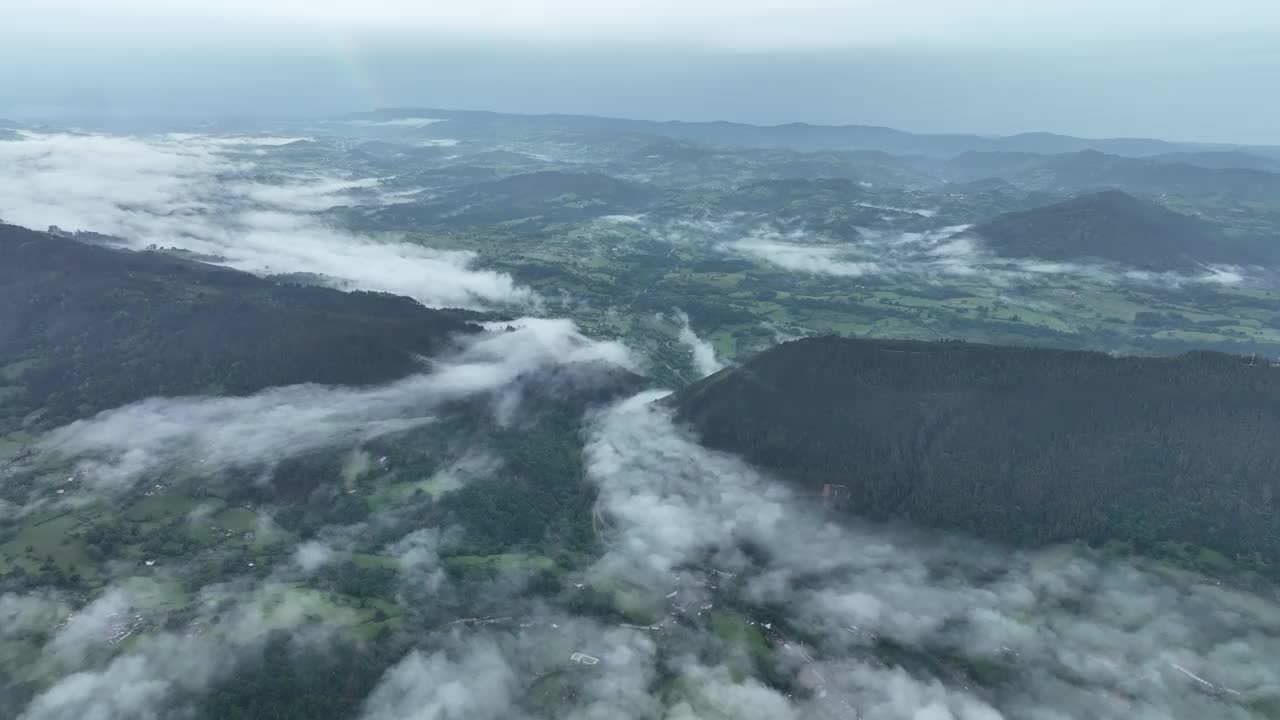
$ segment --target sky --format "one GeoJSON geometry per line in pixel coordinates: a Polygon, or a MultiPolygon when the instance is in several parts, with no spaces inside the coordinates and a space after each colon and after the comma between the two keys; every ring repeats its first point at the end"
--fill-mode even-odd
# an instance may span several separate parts
{"type": "Polygon", "coordinates": [[[1086,136],[1130,136],[1280,145],[1280,95],[1267,91],[1280,83],[1280,4],[1268,0],[1125,0],[721,0],[606,3],[577,0],[358,0],[19,0],[7,4],[0,34],[0,115],[21,120],[134,116],[266,116],[326,114],[384,106],[424,106],[528,112],[570,112],[661,119],[878,124],[925,132],[1009,133],[1048,130],[1086,136]]]}

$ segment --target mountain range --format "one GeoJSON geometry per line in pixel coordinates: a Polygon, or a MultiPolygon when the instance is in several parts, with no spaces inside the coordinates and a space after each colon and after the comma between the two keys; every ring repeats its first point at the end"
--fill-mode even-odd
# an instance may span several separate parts
{"type": "MultiPolygon", "coordinates": [[[[491,138],[516,126],[532,129],[632,133],[660,136],[713,144],[764,147],[788,147],[803,150],[875,150],[904,155],[950,156],[972,151],[994,151],[1057,154],[1091,150],[1125,156],[1142,157],[1181,152],[1188,153],[1232,151],[1280,159],[1280,147],[1182,143],[1140,138],[1089,139],[1044,132],[1032,132],[1006,136],[988,136],[969,134],[918,134],[881,126],[792,123],[768,126],[721,121],[708,122],[658,121],[561,114],[534,115],[428,108],[387,108],[336,118],[341,122],[384,123],[397,120],[422,119],[453,121],[447,129],[451,137],[491,138]]],[[[438,123],[420,128],[432,132],[444,127],[438,123]]]]}

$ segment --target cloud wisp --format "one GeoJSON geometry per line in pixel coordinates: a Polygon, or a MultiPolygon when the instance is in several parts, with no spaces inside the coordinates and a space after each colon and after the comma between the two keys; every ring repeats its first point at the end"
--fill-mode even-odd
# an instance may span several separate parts
{"type": "Polygon", "coordinates": [[[374,240],[331,226],[316,213],[359,202],[359,195],[377,187],[378,179],[329,177],[288,170],[284,176],[264,180],[264,168],[292,167],[284,153],[287,139],[210,137],[189,134],[147,137],[25,132],[19,140],[0,142],[0,219],[38,229],[54,224],[66,230],[86,230],[113,236],[135,250],[152,246],[185,248],[228,266],[258,274],[303,273],[318,276],[341,288],[384,291],[413,297],[426,305],[479,308],[522,305],[535,301],[533,294],[504,273],[474,268],[475,255],[467,252],[439,250],[405,242],[374,240]]]}
{"type": "Polygon", "coordinates": [[[678,338],[681,344],[688,348],[692,355],[693,365],[701,377],[706,377],[722,369],[725,365],[718,359],[714,346],[708,341],[700,337],[693,329],[688,315],[684,311],[676,309],[674,314],[680,325],[678,338]]]}
{"type": "Polygon", "coordinates": [[[354,120],[342,121],[348,124],[365,127],[380,127],[414,129],[422,129],[441,122],[447,122],[443,119],[420,117],[404,117],[386,120],[354,120]]]}
{"type": "Polygon", "coordinates": [[[1005,257],[990,251],[979,238],[966,232],[972,226],[962,225],[945,226],[921,232],[892,232],[862,228],[855,240],[839,240],[802,229],[781,229],[752,215],[736,213],[718,219],[682,220],[646,228],[654,238],[677,245],[711,246],[728,255],[746,258],[787,271],[816,277],[914,279],[980,278],[991,285],[1006,287],[1016,283],[1057,278],[1078,278],[1115,285],[1139,285],[1172,289],[1196,285],[1234,285],[1271,282],[1252,269],[1225,265],[1208,265],[1198,272],[1158,272],[1141,270],[1116,264],[1082,260],[1071,262],[1005,257]]]}
{"type": "Polygon", "coordinates": [[[851,254],[838,247],[804,244],[798,241],[796,234],[785,237],[762,234],[722,245],[722,249],[765,261],[782,269],[808,274],[850,277],[879,274],[882,270],[880,263],[870,260],[851,260],[851,254]]]}
{"type": "Polygon", "coordinates": [[[79,458],[87,481],[103,489],[127,488],[141,476],[170,466],[192,463],[203,471],[240,467],[269,466],[287,458],[325,447],[357,444],[377,437],[432,423],[442,405],[499,390],[527,373],[554,366],[601,361],[631,367],[628,349],[616,343],[589,341],[570,320],[527,319],[502,324],[489,332],[460,340],[456,350],[431,361],[429,371],[386,385],[369,388],[299,385],[274,388],[246,397],[153,398],[102,413],[50,432],[43,445],[55,453],[79,458]]]}

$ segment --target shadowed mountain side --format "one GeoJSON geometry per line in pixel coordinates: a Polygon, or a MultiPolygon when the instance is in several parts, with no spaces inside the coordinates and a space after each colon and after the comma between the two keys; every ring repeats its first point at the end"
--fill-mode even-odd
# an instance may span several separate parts
{"type": "Polygon", "coordinates": [[[685,389],[670,400],[710,447],[736,452],[789,480],[816,497],[826,482],[848,487],[847,511],[876,519],[900,518],[1021,545],[1077,540],[1130,542],[1140,550],[1167,549],[1163,542],[1189,542],[1221,553],[1242,564],[1275,575],[1280,561],[1280,434],[1280,369],[1217,353],[1193,353],[1171,358],[1115,357],[1099,353],[991,346],[951,342],[870,341],[824,337],[791,342],[758,355],[739,368],[723,371],[685,389]]]}
{"type": "Polygon", "coordinates": [[[0,234],[0,429],[17,426],[28,413],[44,408],[40,423],[59,423],[153,395],[178,395],[195,393],[244,394],[270,386],[307,382],[342,384],[376,383],[403,376],[420,366],[416,356],[432,354],[444,348],[455,333],[478,331],[461,312],[430,310],[409,299],[391,295],[282,284],[241,272],[153,252],[135,253],[86,244],[67,238],[4,225],[0,234]]]}

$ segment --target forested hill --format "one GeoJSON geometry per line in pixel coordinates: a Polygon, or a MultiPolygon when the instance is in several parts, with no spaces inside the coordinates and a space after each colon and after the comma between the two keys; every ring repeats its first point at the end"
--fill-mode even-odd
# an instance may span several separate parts
{"type": "Polygon", "coordinates": [[[1201,219],[1175,212],[1148,200],[1139,199],[1116,189],[1081,196],[1056,204],[1003,215],[973,229],[997,254],[1009,256],[1028,256],[1053,260],[1103,259],[1149,269],[1164,270],[1188,269],[1204,263],[1256,263],[1264,260],[1257,252],[1228,241],[1217,227],[1201,219]]]}
{"type": "Polygon", "coordinates": [[[153,395],[204,393],[248,393],[269,386],[303,382],[359,384],[389,380],[411,372],[416,366],[415,355],[437,352],[457,333],[479,330],[459,313],[428,309],[405,297],[282,284],[237,271],[152,252],[137,253],[82,243],[67,237],[0,224],[0,431],[12,430],[24,421],[48,425],[153,395]]]}
{"type": "Polygon", "coordinates": [[[848,512],[879,519],[899,518],[1021,545],[1075,540],[1132,542],[1140,551],[1168,552],[1176,541],[1210,548],[1241,564],[1277,576],[1280,561],[1280,369],[1260,360],[1200,352],[1169,358],[1115,357],[1098,353],[966,344],[860,340],[825,337],[789,342],[688,387],[671,400],[708,446],[733,451],[797,484],[802,492],[817,496],[824,482],[849,487],[848,512]]]}

